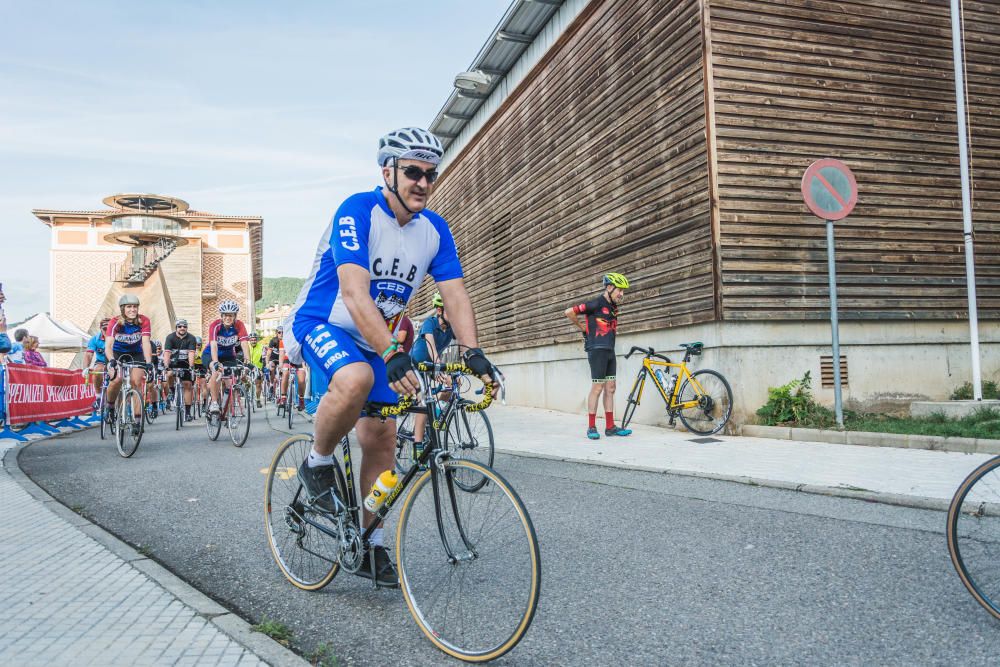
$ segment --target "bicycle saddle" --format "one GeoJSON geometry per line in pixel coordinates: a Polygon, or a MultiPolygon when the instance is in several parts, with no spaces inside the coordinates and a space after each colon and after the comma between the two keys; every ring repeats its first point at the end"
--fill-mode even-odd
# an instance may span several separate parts
{"type": "Polygon", "coordinates": [[[702,353],[704,346],[703,342],[696,342],[692,343],[686,343],[680,344],[680,347],[688,351],[693,355],[698,355],[702,353]]]}

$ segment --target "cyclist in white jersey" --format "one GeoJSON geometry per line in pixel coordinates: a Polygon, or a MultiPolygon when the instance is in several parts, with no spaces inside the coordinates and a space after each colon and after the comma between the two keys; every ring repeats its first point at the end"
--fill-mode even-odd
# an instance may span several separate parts
{"type": "MultiPolygon", "coordinates": [[[[443,151],[439,140],[427,130],[406,127],[381,137],[377,157],[384,183],[375,190],[354,195],[343,202],[321,237],[311,273],[285,323],[284,345],[292,363],[308,362],[316,372],[325,373],[328,389],[318,407],[315,419],[315,439],[312,451],[299,469],[299,478],[313,500],[335,485],[331,458],[339,441],[355,426],[362,451],[361,484],[365,494],[380,473],[394,467],[395,421],[360,416],[366,401],[395,403],[398,394],[414,395],[420,386],[409,357],[394,336],[405,307],[429,272],[448,307],[457,340],[465,349],[464,362],[479,376],[489,379],[492,367],[478,346],[478,333],[451,231],[443,218],[425,208],[443,151]]],[[[376,578],[381,585],[399,585],[395,569],[382,543],[381,526],[372,533],[371,548],[357,574],[370,577],[370,557],[375,559],[376,578]]],[[[374,516],[365,511],[364,524],[370,524],[374,516]]],[[[317,501],[332,508],[326,496],[317,501]]]]}

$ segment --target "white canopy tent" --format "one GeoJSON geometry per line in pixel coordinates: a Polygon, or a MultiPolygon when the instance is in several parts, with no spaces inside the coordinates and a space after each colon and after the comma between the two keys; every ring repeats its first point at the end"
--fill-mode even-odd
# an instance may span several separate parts
{"type": "Polygon", "coordinates": [[[86,346],[89,338],[83,331],[69,331],[52,318],[46,313],[39,313],[17,326],[16,328],[24,328],[33,336],[39,338],[39,350],[47,352],[77,352],[86,346]]]}

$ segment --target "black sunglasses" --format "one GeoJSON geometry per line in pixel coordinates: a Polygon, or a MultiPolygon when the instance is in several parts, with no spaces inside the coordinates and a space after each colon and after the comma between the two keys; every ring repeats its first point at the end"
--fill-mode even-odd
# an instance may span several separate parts
{"type": "Polygon", "coordinates": [[[403,167],[396,167],[402,170],[404,175],[409,179],[415,182],[419,182],[422,178],[426,178],[429,184],[433,184],[437,179],[439,175],[436,169],[429,169],[425,171],[414,165],[410,165],[403,167]]]}

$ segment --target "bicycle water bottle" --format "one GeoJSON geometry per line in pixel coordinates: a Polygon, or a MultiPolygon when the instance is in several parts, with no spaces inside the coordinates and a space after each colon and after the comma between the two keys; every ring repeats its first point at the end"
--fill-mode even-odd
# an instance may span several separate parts
{"type": "Polygon", "coordinates": [[[399,481],[396,475],[392,470],[387,470],[380,474],[373,486],[369,495],[365,498],[364,503],[365,508],[370,512],[374,513],[381,506],[385,499],[399,481]]]}
{"type": "Polygon", "coordinates": [[[657,368],[654,372],[659,383],[665,390],[669,387],[670,377],[668,373],[664,373],[661,369],[657,368]]]}

